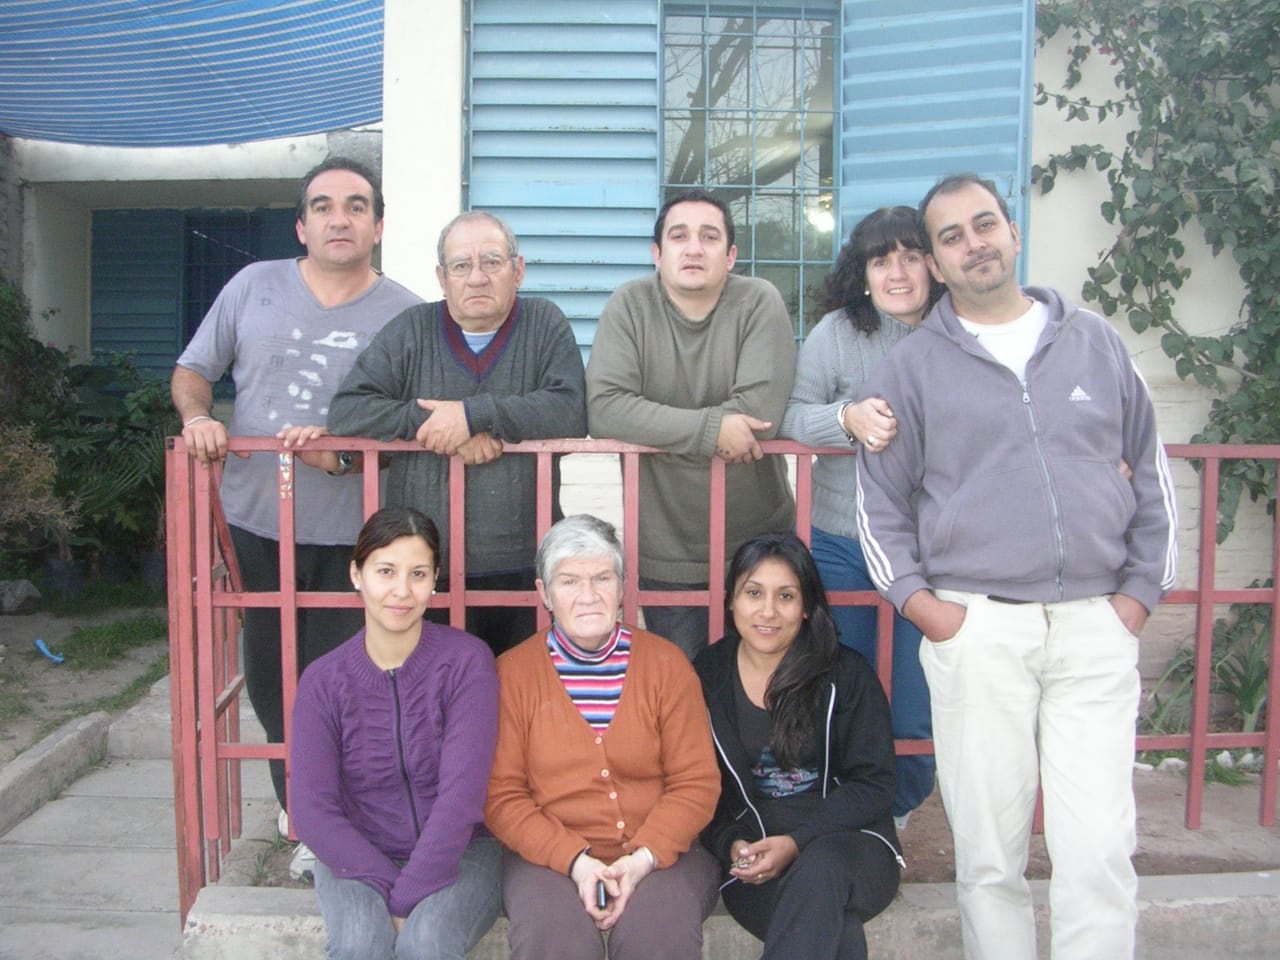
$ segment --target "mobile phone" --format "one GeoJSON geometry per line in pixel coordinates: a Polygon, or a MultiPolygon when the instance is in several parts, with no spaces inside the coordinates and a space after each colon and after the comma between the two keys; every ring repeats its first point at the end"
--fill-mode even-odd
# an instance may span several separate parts
{"type": "Polygon", "coordinates": [[[608,902],[608,894],[606,889],[605,880],[597,880],[596,887],[596,905],[598,909],[602,910],[606,909],[608,902]]]}

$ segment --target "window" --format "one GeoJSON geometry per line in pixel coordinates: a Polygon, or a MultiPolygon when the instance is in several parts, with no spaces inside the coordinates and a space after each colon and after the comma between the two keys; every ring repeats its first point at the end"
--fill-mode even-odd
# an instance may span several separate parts
{"type": "MultiPolygon", "coordinates": [[[[298,242],[294,228],[296,214],[293,208],[252,209],[196,209],[185,211],[183,217],[184,249],[183,265],[182,344],[188,343],[225,284],[243,267],[260,260],[289,258],[305,252],[298,242]]],[[[229,399],[234,396],[234,387],[229,370],[213,388],[217,399],[229,399]]]]}
{"type": "Polygon", "coordinates": [[[189,341],[225,283],[247,264],[260,260],[292,257],[304,252],[298,243],[294,231],[295,213],[293,209],[197,209],[185,211],[183,218],[184,247],[183,270],[183,344],[189,341]]]}
{"type": "Polygon", "coordinates": [[[839,3],[834,0],[780,4],[761,1],[751,4],[666,4],[663,9],[663,197],[693,185],[703,185],[728,198],[737,229],[738,272],[767,278],[778,287],[797,325],[798,340],[816,323],[816,295],[837,251],[835,182],[837,137],[835,102],[839,3]]]}

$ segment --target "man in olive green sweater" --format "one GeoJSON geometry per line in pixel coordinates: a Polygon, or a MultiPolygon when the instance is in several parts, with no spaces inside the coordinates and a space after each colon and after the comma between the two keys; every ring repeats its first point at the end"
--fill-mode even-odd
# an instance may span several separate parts
{"type": "MultiPolygon", "coordinates": [[[[709,577],[723,577],[723,571],[708,571],[710,457],[719,456],[728,462],[726,501],[727,555],[755,533],[792,529],[795,507],[782,458],[763,455],[759,440],[773,437],[784,411],[794,378],[795,344],[791,320],[779,292],[765,280],[731,274],[737,255],[732,217],[723,200],[702,189],[673,196],[658,214],[653,241],[654,275],[623,284],[609,299],[600,318],[586,375],[590,435],[664,448],[668,453],[641,458],[639,571],[642,590],[705,590],[709,577]]],[[[677,643],[691,658],[707,644],[707,616],[703,607],[644,607],[647,628],[677,643]]]]}

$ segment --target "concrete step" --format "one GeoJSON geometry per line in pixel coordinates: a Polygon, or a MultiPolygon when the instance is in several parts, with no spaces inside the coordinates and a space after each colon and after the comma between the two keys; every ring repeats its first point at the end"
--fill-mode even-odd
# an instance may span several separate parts
{"type": "MultiPolygon", "coordinates": [[[[1280,937],[1280,872],[1245,874],[1191,875],[1141,878],[1138,960],[1212,960],[1216,958],[1274,958],[1280,937]]],[[[324,955],[324,929],[312,891],[215,885],[201,891],[187,920],[183,936],[185,960],[287,960],[324,955]]],[[[895,903],[867,926],[870,955],[880,960],[962,960],[961,934],[953,884],[910,884],[903,887],[895,903]]],[[[739,960],[759,956],[760,944],[720,908],[704,924],[703,960],[739,960]]],[[[506,960],[506,921],[502,918],[468,956],[472,960],[506,960]]],[[[1047,882],[1033,882],[1041,958],[1049,956],[1047,882]]]]}

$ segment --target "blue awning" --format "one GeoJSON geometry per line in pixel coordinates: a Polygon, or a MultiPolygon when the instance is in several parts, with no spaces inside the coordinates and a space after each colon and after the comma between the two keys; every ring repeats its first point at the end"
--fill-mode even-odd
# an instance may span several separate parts
{"type": "Polygon", "coordinates": [[[375,0],[6,0],[0,4],[0,131],[18,137],[110,146],[167,146],[227,143],[316,133],[379,121],[382,107],[383,1],[375,0]]]}

